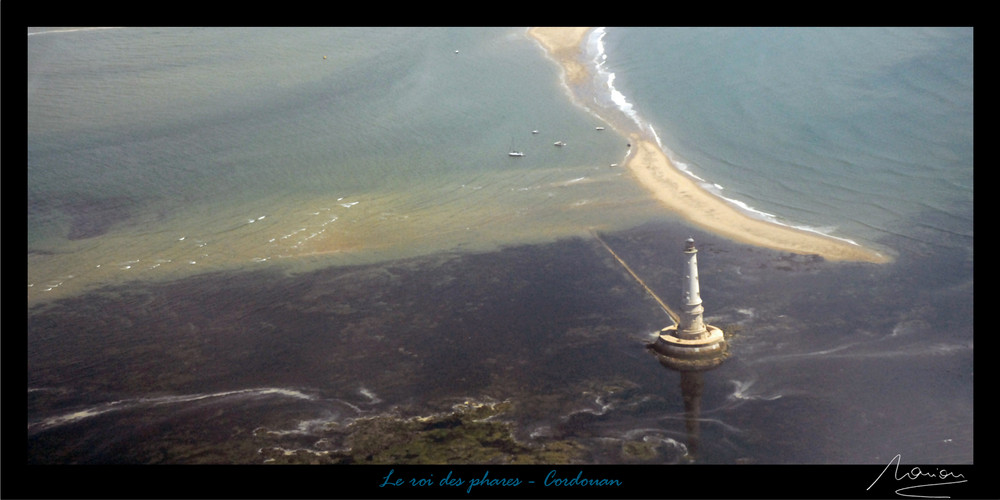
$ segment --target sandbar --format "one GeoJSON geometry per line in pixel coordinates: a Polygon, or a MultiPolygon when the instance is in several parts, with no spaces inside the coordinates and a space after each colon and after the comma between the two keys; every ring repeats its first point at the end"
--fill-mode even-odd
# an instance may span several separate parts
{"type": "MultiPolygon", "coordinates": [[[[808,255],[815,254],[832,261],[853,261],[882,263],[890,261],[889,257],[871,249],[842,240],[753,217],[725,200],[705,190],[690,176],[678,169],[655,141],[636,132],[626,132],[631,145],[631,151],[625,165],[636,180],[667,208],[689,222],[712,233],[740,242],[776,250],[808,255]]],[[[581,60],[582,44],[590,28],[582,27],[536,27],[528,29],[528,35],[540,43],[551,57],[557,61],[563,69],[567,84],[571,85],[588,80],[588,69],[581,60]]]]}
{"type": "Polygon", "coordinates": [[[574,84],[582,81],[587,77],[588,73],[585,65],[580,61],[579,56],[583,40],[591,28],[587,27],[557,27],[553,28],[541,27],[534,27],[529,29],[528,34],[541,44],[550,55],[559,62],[564,72],[568,84],[574,84]]]}

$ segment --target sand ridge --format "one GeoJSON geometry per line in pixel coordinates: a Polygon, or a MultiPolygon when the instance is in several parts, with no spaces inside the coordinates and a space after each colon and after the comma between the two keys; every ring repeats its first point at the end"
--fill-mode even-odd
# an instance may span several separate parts
{"type": "Polygon", "coordinates": [[[539,42],[552,57],[558,61],[564,72],[568,84],[574,84],[583,81],[587,76],[588,72],[585,66],[580,62],[579,57],[583,40],[591,28],[587,27],[557,27],[553,28],[541,27],[534,27],[529,29],[529,35],[539,42]]]}
{"type": "MultiPolygon", "coordinates": [[[[846,241],[752,217],[728,202],[702,188],[688,175],[677,168],[657,143],[636,133],[629,133],[629,139],[632,149],[626,162],[626,167],[639,183],[649,190],[663,205],[686,220],[710,232],[741,242],[771,249],[801,254],[817,254],[828,260],[882,263],[890,261],[889,257],[868,248],[846,241]]],[[[539,42],[563,69],[567,83],[571,85],[588,79],[588,70],[580,60],[581,46],[590,28],[582,27],[537,27],[528,29],[528,35],[539,42]]]]}

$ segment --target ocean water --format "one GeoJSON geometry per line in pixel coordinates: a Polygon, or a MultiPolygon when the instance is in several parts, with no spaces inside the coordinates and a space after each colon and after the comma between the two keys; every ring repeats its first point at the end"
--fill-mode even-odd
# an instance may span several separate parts
{"type": "Polygon", "coordinates": [[[307,256],[320,255],[319,264],[381,260],[458,248],[480,248],[585,233],[590,226],[624,227],[656,217],[658,209],[621,170],[608,167],[622,160],[627,148],[619,136],[595,133],[597,119],[560,96],[558,71],[520,29],[189,29],[42,30],[29,35],[28,124],[29,301],[101,284],[182,276],[195,272],[278,261],[302,270],[307,256]],[[528,153],[520,159],[507,156],[512,146],[528,153]],[[559,139],[569,147],[552,146],[559,139]]]}
{"type": "Polygon", "coordinates": [[[663,146],[708,189],[754,211],[765,218],[870,245],[897,239],[910,239],[920,230],[935,233],[938,240],[953,234],[960,248],[972,237],[973,145],[973,34],[971,29],[925,28],[788,28],[784,29],[726,28],[629,28],[594,34],[608,55],[604,65],[626,107],[644,125],[652,128],[663,146]]]}
{"type": "Polygon", "coordinates": [[[593,31],[585,49],[595,65],[593,84],[571,95],[561,84],[557,67],[521,28],[254,28],[37,28],[28,34],[28,141],[29,463],[264,462],[275,458],[263,450],[296,450],[315,458],[347,447],[342,428],[360,416],[440,414],[457,404],[511,402],[515,436],[526,444],[568,440],[584,448],[581,463],[678,463],[693,455],[707,463],[886,463],[896,454],[921,463],[973,462],[973,33],[971,28],[664,29],[611,27],[593,31]],[[763,218],[879,248],[896,258],[887,265],[830,264],[742,246],[688,227],[664,210],[619,167],[628,152],[622,134],[634,128],[655,136],[678,164],[713,191],[763,218]],[[706,321],[732,329],[732,359],[696,380],[665,369],[643,347],[666,320],[590,235],[597,230],[668,303],[679,294],[679,242],[693,233],[699,242],[706,321]],[[692,420],[682,404],[692,386],[699,392],[699,414],[692,420]]]}

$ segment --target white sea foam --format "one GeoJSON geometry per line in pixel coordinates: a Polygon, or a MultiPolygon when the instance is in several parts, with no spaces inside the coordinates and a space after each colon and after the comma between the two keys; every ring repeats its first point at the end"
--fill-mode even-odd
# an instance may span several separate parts
{"type": "Polygon", "coordinates": [[[332,414],[322,418],[310,419],[300,421],[291,429],[281,429],[275,430],[264,427],[259,427],[253,430],[253,436],[263,433],[276,436],[295,435],[305,435],[314,434],[318,431],[323,431],[332,422],[337,422],[336,416],[332,414]]]}
{"type": "Polygon", "coordinates": [[[55,34],[75,32],[80,32],[102,30],[120,29],[124,27],[81,27],[77,28],[68,28],[54,29],[42,31],[30,32],[26,33],[29,36],[51,34],[55,34]]]}
{"type": "Polygon", "coordinates": [[[775,215],[755,208],[743,201],[721,195],[724,187],[718,183],[710,182],[692,172],[688,164],[678,158],[669,148],[665,147],[652,124],[644,121],[628,98],[615,86],[616,74],[607,67],[608,60],[603,40],[607,32],[603,26],[593,29],[586,43],[587,54],[592,54],[591,63],[599,81],[603,81],[607,87],[608,97],[613,106],[634,122],[640,130],[651,135],[658,146],[667,156],[676,168],[701,183],[703,188],[752,217],[799,230],[815,233],[854,245],[858,245],[856,241],[832,235],[836,228],[820,228],[783,222],[775,215]]]}
{"type": "Polygon", "coordinates": [[[118,402],[113,402],[100,407],[89,408],[66,414],[48,418],[36,423],[29,423],[27,427],[28,431],[36,430],[42,430],[67,424],[99,415],[105,413],[116,410],[113,406],[118,402]]]}
{"type": "MultiPolygon", "coordinates": [[[[328,450],[317,450],[306,448],[299,448],[289,449],[278,446],[268,448],[266,449],[280,451],[283,455],[288,456],[294,455],[302,452],[317,456],[324,456],[328,455],[332,452],[328,450]]],[[[274,458],[264,459],[264,463],[274,462],[274,458]]],[[[264,448],[258,450],[258,454],[263,454],[264,448]]]]}
{"type": "Polygon", "coordinates": [[[364,396],[369,399],[369,404],[374,404],[382,401],[377,395],[370,390],[365,387],[360,387],[358,392],[364,396]]]}
{"type": "Polygon", "coordinates": [[[622,92],[617,89],[614,84],[616,75],[607,68],[607,56],[603,40],[607,30],[603,27],[598,27],[591,31],[586,43],[587,54],[592,54],[592,63],[598,81],[603,81],[608,91],[608,96],[612,104],[633,121],[640,129],[644,128],[643,124],[633,106],[622,92]]]}
{"type": "Polygon", "coordinates": [[[793,228],[798,230],[810,232],[858,246],[859,244],[853,240],[846,238],[835,236],[832,233],[838,229],[834,226],[818,227],[798,224],[794,224],[782,221],[777,215],[755,208],[744,202],[736,199],[724,196],[720,192],[725,188],[717,183],[710,183],[692,173],[684,163],[672,159],[673,163],[678,166],[678,169],[686,173],[693,178],[699,181],[704,189],[714,195],[737,208],[741,211],[752,217],[775,224],[793,228]]]}
{"type": "Polygon", "coordinates": [[[641,439],[646,440],[646,438],[653,437],[658,440],[667,440],[677,442],[665,435],[667,434],[677,434],[677,432],[655,427],[645,427],[641,428],[628,429],[624,432],[623,437],[624,439],[631,440],[641,439]]]}
{"type": "Polygon", "coordinates": [[[592,180],[585,176],[564,181],[556,182],[552,183],[545,187],[568,187],[575,184],[586,182],[591,182],[592,180]]]}
{"type": "Polygon", "coordinates": [[[223,398],[239,396],[270,396],[274,395],[308,400],[315,399],[315,397],[293,389],[277,388],[253,388],[213,393],[200,393],[184,395],[148,397],[113,401],[74,411],[66,414],[50,417],[37,421],[28,423],[28,432],[36,432],[76,422],[113,411],[120,411],[145,406],[156,406],[185,403],[215,398],[223,398]]]}
{"type": "Polygon", "coordinates": [[[964,343],[961,342],[957,343],[946,343],[918,344],[898,349],[890,350],[870,350],[848,355],[843,355],[843,357],[878,359],[890,358],[950,355],[973,350],[974,346],[972,342],[964,343]]]}
{"type": "Polygon", "coordinates": [[[895,325],[890,333],[890,337],[898,337],[929,331],[932,326],[927,321],[921,320],[910,320],[900,322],[895,325]]]}
{"type": "Polygon", "coordinates": [[[686,444],[679,441],[673,438],[659,435],[644,435],[641,441],[648,443],[654,443],[665,444],[669,446],[674,447],[682,454],[686,454],[688,449],[686,444]]]}
{"type": "Polygon", "coordinates": [[[744,381],[734,380],[729,380],[735,387],[734,392],[728,396],[733,399],[748,400],[761,400],[770,401],[778,399],[782,397],[782,394],[768,395],[751,394],[750,389],[755,385],[755,380],[744,381]]]}
{"type": "Polygon", "coordinates": [[[806,358],[819,356],[826,357],[838,352],[849,349],[859,344],[857,342],[853,342],[827,349],[802,353],[797,353],[773,356],[761,358],[755,361],[755,363],[770,362],[781,360],[806,358]]]}
{"type": "Polygon", "coordinates": [[[897,340],[898,336],[891,335],[868,342],[853,342],[823,350],[766,357],[755,360],[753,363],[766,363],[783,360],[790,360],[815,357],[821,357],[825,359],[843,358],[860,359],[874,359],[929,356],[950,355],[971,350],[974,348],[972,343],[957,342],[953,343],[917,343],[896,348],[885,348],[883,342],[897,340]],[[851,349],[858,346],[862,346],[857,349],[851,349]]]}
{"type": "Polygon", "coordinates": [[[649,443],[656,445],[666,445],[673,448],[682,455],[687,454],[688,451],[687,444],[676,439],[667,434],[671,434],[680,435],[677,433],[658,428],[638,428],[627,430],[623,436],[623,440],[634,441],[641,440],[642,442],[649,443]]]}
{"type": "Polygon", "coordinates": [[[571,411],[562,417],[562,420],[567,420],[576,414],[587,413],[600,416],[615,408],[613,404],[604,401],[605,395],[597,395],[594,400],[594,403],[598,406],[597,408],[589,407],[571,411]]]}
{"type": "Polygon", "coordinates": [[[530,433],[529,437],[533,439],[541,437],[550,437],[553,435],[553,431],[551,427],[547,425],[543,425],[535,427],[530,433]]]}

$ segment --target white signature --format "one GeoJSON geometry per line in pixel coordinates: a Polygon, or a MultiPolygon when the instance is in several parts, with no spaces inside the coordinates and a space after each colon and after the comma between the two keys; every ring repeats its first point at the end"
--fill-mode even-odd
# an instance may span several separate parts
{"type": "Polygon", "coordinates": [[[923,488],[957,484],[967,482],[963,474],[950,472],[944,469],[938,469],[937,472],[924,472],[918,466],[913,468],[900,474],[899,470],[901,455],[897,454],[887,465],[875,480],[866,490],[870,490],[882,477],[894,462],[896,466],[894,474],[894,478],[898,481],[906,479],[915,480],[922,478],[943,480],[941,481],[924,483],[907,486],[897,489],[896,493],[901,496],[916,498],[951,498],[950,496],[934,495],[923,495],[903,492],[923,488]]]}

